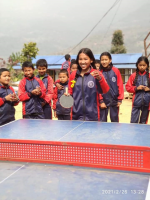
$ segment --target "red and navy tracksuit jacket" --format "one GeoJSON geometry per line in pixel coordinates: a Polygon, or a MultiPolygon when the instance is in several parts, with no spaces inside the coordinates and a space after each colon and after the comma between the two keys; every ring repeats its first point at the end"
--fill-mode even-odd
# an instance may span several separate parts
{"type": "Polygon", "coordinates": [[[109,91],[109,87],[104,77],[101,72],[99,72],[101,79],[100,81],[99,81],[90,74],[92,72],[96,70],[92,68],[88,71],[90,72],[85,73],[83,77],[80,75],[80,71],[79,70],[72,72],[71,76],[70,74],[69,85],[69,93],[73,96],[74,102],[72,113],[72,119],[75,120],[95,121],[98,121],[100,117],[99,114],[99,93],[106,93],[109,91]],[[71,81],[75,79],[76,74],[76,72],[78,77],[76,82],[73,88],[71,88],[71,81]]]}
{"type": "MultiPolygon", "coordinates": [[[[143,90],[136,90],[137,87],[141,85],[147,86],[148,85],[147,80],[147,76],[145,71],[142,75],[139,71],[139,73],[138,78],[136,84],[137,85],[134,85],[134,81],[136,76],[136,72],[132,74],[129,78],[128,82],[127,82],[125,87],[126,87],[127,92],[132,93],[133,93],[132,103],[134,107],[149,106],[150,100],[150,92],[146,92],[143,90]]],[[[150,75],[149,73],[149,77],[150,79],[150,75]]]]}
{"type": "Polygon", "coordinates": [[[27,77],[25,77],[20,81],[19,86],[18,95],[21,102],[22,100],[23,104],[23,116],[32,116],[30,115],[43,116],[39,118],[44,118],[43,109],[41,103],[43,98],[44,100],[46,90],[44,85],[42,81],[38,78],[34,76],[30,79],[27,77]],[[39,96],[32,95],[31,92],[33,90],[37,88],[35,87],[40,87],[41,89],[41,95],[39,96]]]}
{"type": "MultiPolygon", "coordinates": [[[[52,119],[51,105],[51,101],[53,97],[53,79],[47,74],[45,74],[44,79],[43,77],[42,81],[46,89],[46,94],[43,100],[44,101],[46,101],[46,103],[43,108],[43,112],[44,112],[45,119],[52,119]]],[[[37,78],[40,78],[39,74],[38,76],[37,74],[37,78]]]]}
{"type": "MultiPolygon", "coordinates": [[[[141,85],[146,86],[148,86],[147,77],[146,71],[142,74],[139,72],[136,84],[134,84],[134,81],[136,76],[136,72],[130,76],[128,81],[126,85],[126,89],[129,93],[133,93],[132,104],[133,108],[132,109],[131,119],[131,123],[138,123],[139,120],[140,110],[142,110],[143,114],[141,114],[140,124],[141,123],[147,123],[148,117],[149,111],[148,113],[148,108],[150,108],[150,93],[149,91],[147,92],[143,90],[137,90],[137,87],[141,85]]],[[[150,75],[149,73],[149,77],[150,79],[150,75]]]]}
{"type": "Polygon", "coordinates": [[[71,62],[69,61],[64,61],[66,62],[62,63],[62,65],[61,69],[66,69],[67,70],[70,66],[71,62]]]}
{"type": "Polygon", "coordinates": [[[116,106],[119,101],[122,102],[122,101],[124,97],[124,91],[122,78],[120,72],[116,67],[112,67],[112,68],[104,70],[101,70],[101,71],[107,82],[110,88],[109,92],[105,94],[100,95],[100,103],[104,102],[105,103],[107,107],[112,106],[116,106]]]}
{"type": "Polygon", "coordinates": [[[14,89],[10,86],[8,86],[6,87],[0,84],[0,125],[3,125],[4,124],[12,121],[15,120],[15,110],[14,106],[18,105],[19,101],[17,102],[13,102],[7,101],[6,102],[5,97],[11,93],[12,94],[14,93],[14,89]]]}
{"type": "Polygon", "coordinates": [[[111,122],[119,122],[119,116],[118,118],[119,111],[119,107],[117,107],[117,103],[122,101],[124,97],[124,91],[122,79],[120,72],[118,69],[112,66],[111,68],[110,66],[107,68],[105,68],[102,70],[101,71],[105,78],[110,88],[109,92],[105,94],[100,95],[100,103],[104,103],[103,102],[106,104],[107,108],[103,109],[100,108],[100,121],[105,122],[107,122],[108,108],[110,108],[110,114],[111,122]]]}
{"type": "Polygon", "coordinates": [[[55,110],[57,115],[57,116],[62,115],[68,115],[70,116],[71,109],[63,108],[60,104],[59,100],[61,96],[65,93],[66,87],[68,87],[68,81],[65,83],[60,83],[60,82],[58,83],[64,87],[64,88],[63,90],[59,90],[56,86],[54,90],[53,101],[53,110],[55,110]]]}

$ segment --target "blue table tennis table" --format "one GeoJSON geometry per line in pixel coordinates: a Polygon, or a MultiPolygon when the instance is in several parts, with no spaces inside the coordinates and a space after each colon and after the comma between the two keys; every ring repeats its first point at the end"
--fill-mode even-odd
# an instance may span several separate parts
{"type": "Polygon", "coordinates": [[[127,124],[72,121],[35,120],[34,120],[19,120],[0,127],[0,200],[7,199],[19,200],[26,199],[63,199],[67,200],[82,199],[89,199],[96,200],[100,199],[115,200],[150,200],[150,183],[149,165],[150,159],[149,155],[150,147],[150,125],[127,124]],[[16,162],[9,162],[11,161],[18,161],[16,162]]]}

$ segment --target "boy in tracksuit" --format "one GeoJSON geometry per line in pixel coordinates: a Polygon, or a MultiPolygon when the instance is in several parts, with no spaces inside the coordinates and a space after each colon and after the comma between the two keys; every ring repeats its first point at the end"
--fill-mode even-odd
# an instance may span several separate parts
{"type": "Polygon", "coordinates": [[[22,101],[23,105],[23,118],[26,119],[44,119],[44,114],[41,102],[44,99],[46,90],[44,85],[42,81],[38,78],[34,76],[34,68],[32,63],[27,61],[23,63],[22,68],[23,72],[25,77],[20,81],[19,86],[18,93],[20,101],[22,101]]]}
{"type": "Polygon", "coordinates": [[[15,120],[15,111],[14,106],[18,105],[19,101],[19,100],[16,95],[13,88],[10,86],[9,85],[10,78],[10,74],[9,70],[5,68],[1,68],[0,71],[0,126],[15,120]]]}
{"type": "Polygon", "coordinates": [[[47,67],[47,63],[45,59],[39,59],[36,63],[36,65],[39,75],[36,76],[41,79],[44,84],[46,89],[46,93],[45,97],[42,101],[42,105],[45,119],[52,119],[51,102],[53,95],[53,80],[47,73],[46,75],[47,67]]]}
{"type": "Polygon", "coordinates": [[[100,121],[104,122],[108,122],[107,121],[108,110],[110,109],[110,116],[111,122],[119,122],[119,116],[118,118],[119,112],[119,107],[121,104],[124,97],[124,91],[122,78],[120,73],[119,70],[112,65],[112,60],[111,55],[107,52],[105,52],[101,54],[100,59],[100,63],[101,65],[100,70],[105,78],[110,88],[109,92],[105,94],[100,95],[100,121]]]}
{"type": "Polygon", "coordinates": [[[71,59],[71,56],[68,54],[66,54],[65,57],[66,61],[62,63],[62,65],[61,69],[65,69],[70,71],[70,67],[71,61],[70,63],[71,59]]]}
{"type": "Polygon", "coordinates": [[[64,89],[58,89],[56,86],[54,90],[53,102],[53,106],[54,114],[55,118],[58,118],[58,120],[70,120],[70,115],[71,109],[67,109],[62,107],[60,104],[59,100],[61,96],[65,93],[66,89],[67,86],[68,88],[68,74],[67,70],[64,69],[60,70],[59,75],[59,82],[60,80],[59,84],[64,87],[62,88],[64,89]]]}

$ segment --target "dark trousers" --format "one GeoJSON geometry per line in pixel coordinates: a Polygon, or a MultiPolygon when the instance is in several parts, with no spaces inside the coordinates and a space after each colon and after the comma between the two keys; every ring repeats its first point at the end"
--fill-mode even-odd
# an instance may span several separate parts
{"type": "Polygon", "coordinates": [[[51,108],[49,104],[47,104],[43,107],[44,117],[46,119],[52,119],[52,112],[51,108]]]}
{"type": "Polygon", "coordinates": [[[105,108],[107,109],[101,109],[100,107],[100,121],[103,122],[107,122],[108,110],[110,110],[110,116],[111,122],[119,122],[119,115],[118,117],[119,113],[119,107],[113,106],[109,107],[105,108]]]}
{"type": "Polygon", "coordinates": [[[131,119],[131,123],[137,123],[146,124],[148,120],[149,112],[148,106],[144,106],[140,107],[134,107],[132,108],[131,119]],[[140,114],[141,111],[141,116],[140,114]]]}
{"type": "Polygon", "coordinates": [[[70,115],[57,115],[59,121],[60,120],[70,120],[70,115]]]}
{"type": "Polygon", "coordinates": [[[22,117],[25,119],[44,119],[44,114],[32,114],[30,115],[26,115],[22,117]]]}

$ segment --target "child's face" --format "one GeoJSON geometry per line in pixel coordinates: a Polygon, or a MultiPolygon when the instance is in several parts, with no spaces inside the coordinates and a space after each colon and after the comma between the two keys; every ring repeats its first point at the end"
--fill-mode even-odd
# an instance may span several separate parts
{"type": "Polygon", "coordinates": [[[30,67],[25,67],[23,71],[23,72],[26,77],[31,78],[32,77],[34,73],[34,69],[33,69],[30,67]]]}
{"type": "Polygon", "coordinates": [[[138,68],[141,73],[144,73],[148,66],[147,65],[144,61],[142,61],[138,63],[138,68]]]}
{"type": "Polygon", "coordinates": [[[76,70],[77,70],[78,66],[77,64],[72,64],[71,68],[71,72],[72,72],[76,70]]]}
{"type": "Polygon", "coordinates": [[[108,56],[102,56],[100,61],[103,67],[105,68],[109,66],[109,64],[112,62],[111,58],[110,60],[108,56]]]}
{"type": "Polygon", "coordinates": [[[37,69],[40,76],[44,76],[46,74],[47,68],[43,66],[38,66],[37,69]]]}
{"type": "Polygon", "coordinates": [[[96,69],[99,70],[100,68],[100,63],[95,63],[96,69]]]}
{"type": "Polygon", "coordinates": [[[68,81],[68,76],[64,73],[60,73],[59,75],[59,79],[61,83],[64,83],[68,81]]]}
{"type": "Polygon", "coordinates": [[[85,54],[84,53],[80,53],[79,55],[79,59],[78,62],[80,66],[82,69],[83,70],[85,71],[89,69],[90,66],[93,61],[94,60],[89,59],[91,58],[89,57],[85,54]]]}
{"type": "Polygon", "coordinates": [[[10,72],[6,71],[2,72],[2,74],[0,76],[0,83],[3,85],[8,85],[11,78],[10,77],[10,72]]]}

